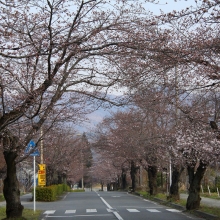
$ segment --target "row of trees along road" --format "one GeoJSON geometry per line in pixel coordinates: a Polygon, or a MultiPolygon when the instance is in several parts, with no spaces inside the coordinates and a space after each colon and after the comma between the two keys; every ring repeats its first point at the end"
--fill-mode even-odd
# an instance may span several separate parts
{"type": "MultiPolygon", "coordinates": [[[[216,101],[220,98],[216,94],[209,91],[208,94],[193,94],[190,100],[185,101],[181,100],[181,107],[190,111],[190,116],[180,111],[176,117],[176,109],[171,106],[167,98],[163,99],[160,95],[159,103],[155,104],[155,97],[152,93],[151,96],[144,95],[144,99],[140,106],[137,102],[136,108],[132,108],[121,112],[117,112],[106,118],[100,123],[97,129],[97,135],[98,139],[96,143],[97,152],[104,158],[110,162],[112,167],[117,167],[121,181],[126,180],[123,176],[129,172],[132,183],[132,189],[136,190],[137,175],[141,166],[148,172],[148,187],[150,195],[157,195],[157,172],[166,170],[170,162],[172,166],[172,182],[169,191],[171,199],[179,200],[179,183],[182,172],[186,169],[188,175],[189,195],[186,206],[187,210],[197,209],[200,204],[200,188],[202,179],[208,166],[215,166],[219,159],[219,141],[218,137],[211,127],[208,122],[213,116],[213,111],[218,112],[219,106],[216,101]],[[142,104],[145,100],[145,105],[142,104]]],[[[120,187],[125,190],[126,182],[122,182],[120,187]]]]}
{"type": "MultiPolygon", "coordinates": [[[[201,87],[214,89],[218,86],[219,74],[219,28],[218,24],[219,16],[219,0],[197,1],[195,8],[189,8],[180,12],[176,12],[154,16],[141,6],[142,1],[97,1],[93,0],[81,1],[62,1],[58,0],[50,1],[20,0],[10,1],[2,0],[0,4],[0,72],[1,111],[0,118],[0,127],[1,147],[7,167],[6,177],[4,181],[4,194],[6,201],[6,217],[21,217],[23,209],[20,200],[19,186],[16,175],[16,163],[22,160],[24,150],[31,139],[35,139],[38,144],[40,129],[46,120],[52,125],[63,121],[77,123],[86,114],[108,102],[104,107],[111,105],[121,105],[130,100],[136,102],[137,94],[146,88],[158,90],[165,89],[157,95],[151,90],[155,98],[156,106],[154,111],[163,105],[162,100],[167,100],[166,107],[162,111],[162,117],[156,114],[149,118],[143,118],[153,124],[169,123],[168,116],[163,112],[173,108],[174,98],[178,96],[175,107],[190,121],[183,123],[189,129],[194,129],[198,137],[191,137],[195,143],[203,143],[200,132],[204,131],[190,110],[198,106],[193,107],[192,103],[183,102],[184,91],[180,97],[180,89],[191,91],[201,87]],[[124,86],[131,92],[118,99],[108,95],[112,88],[117,89],[124,86]],[[178,81],[183,82],[182,86],[177,88],[174,68],[178,73],[178,81]],[[125,100],[129,95],[131,99],[125,100]]],[[[165,132],[158,135],[171,137],[162,140],[168,145],[163,145],[156,140],[152,143],[150,152],[155,155],[154,150],[162,151],[164,146],[170,146],[174,136],[170,135],[171,129],[175,130],[176,139],[181,143],[185,133],[179,131],[185,131],[183,125],[176,122],[175,126],[168,125],[165,132]]],[[[206,167],[208,162],[199,156],[196,161],[197,166],[202,174],[206,167]]],[[[131,173],[135,172],[136,157],[140,157],[142,148],[140,147],[140,153],[136,152],[129,160],[134,165],[131,173]]],[[[190,145],[188,151],[182,151],[187,158],[193,158],[192,153],[196,154],[194,146],[190,145]]],[[[161,132],[163,126],[153,126],[156,132],[161,132]]],[[[204,108],[196,116],[205,115],[208,111],[204,108]]],[[[131,146],[140,146],[134,140],[129,140],[131,146]]],[[[157,157],[152,159],[150,165],[155,166],[157,162],[157,157]]],[[[149,127],[146,135],[151,136],[153,132],[149,127]]],[[[218,117],[210,113],[213,121],[217,121],[218,117]]],[[[194,164],[190,161],[188,168],[192,170],[194,164]]],[[[196,208],[196,205],[188,205],[188,209],[196,208]]],[[[192,174],[192,182],[196,175],[192,174]]],[[[117,139],[120,145],[122,140],[117,139]]],[[[210,142],[215,142],[214,137],[210,142]]],[[[179,155],[174,150],[175,156],[179,155]]],[[[155,2],[151,0],[145,2],[155,2]]],[[[211,119],[207,116],[206,120],[211,119]]]]}
{"type": "Polygon", "coordinates": [[[189,210],[198,208],[200,204],[200,184],[208,165],[217,163],[219,159],[219,138],[218,127],[216,123],[219,119],[219,97],[218,93],[219,77],[219,25],[219,1],[196,1],[200,7],[192,10],[188,8],[180,12],[175,12],[157,17],[161,21],[154,21],[162,27],[160,32],[155,32],[152,42],[156,45],[153,50],[149,49],[149,44],[141,44],[144,40],[140,42],[139,51],[142,57],[131,57],[129,64],[120,62],[121,67],[128,77],[124,81],[129,89],[129,94],[136,108],[123,112],[119,112],[104,120],[99,127],[100,138],[105,139],[109,146],[114,149],[115,155],[121,162],[121,166],[125,169],[129,167],[132,181],[132,188],[135,188],[135,173],[141,163],[148,170],[150,194],[156,193],[155,177],[158,167],[163,168],[164,162],[171,159],[172,165],[172,183],[170,191],[172,197],[179,198],[178,183],[181,174],[186,167],[189,178],[189,195],[186,207],[189,210]],[[134,68],[138,62],[138,69],[134,68]],[[165,23],[167,28],[163,29],[165,23]]]}

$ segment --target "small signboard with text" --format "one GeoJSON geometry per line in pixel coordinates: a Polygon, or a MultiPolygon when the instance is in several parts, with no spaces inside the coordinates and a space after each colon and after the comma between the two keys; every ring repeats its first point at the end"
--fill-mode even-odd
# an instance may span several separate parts
{"type": "Polygon", "coordinates": [[[38,185],[41,186],[45,186],[46,184],[46,164],[39,164],[38,177],[38,185]]]}

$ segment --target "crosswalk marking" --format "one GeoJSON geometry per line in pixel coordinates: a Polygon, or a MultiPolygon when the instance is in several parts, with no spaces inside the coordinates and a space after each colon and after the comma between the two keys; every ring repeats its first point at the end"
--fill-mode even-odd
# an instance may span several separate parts
{"type": "Polygon", "coordinates": [[[76,213],[76,210],[67,210],[66,209],[65,214],[71,214],[76,213]]]}
{"type": "MultiPolygon", "coordinates": [[[[145,210],[149,212],[156,213],[161,212],[160,210],[153,208],[149,208],[145,210]]],[[[55,210],[46,210],[43,214],[46,215],[53,214],[57,211],[55,210]]],[[[86,213],[96,213],[97,211],[97,209],[86,209],[86,213]]],[[[127,211],[132,213],[136,213],[141,212],[137,209],[127,209],[127,211]]],[[[72,214],[76,213],[76,210],[65,210],[65,214],[72,214]]],[[[180,210],[174,209],[165,209],[166,211],[173,212],[181,212],[180,210]]],[[[112,208],[110,209],[107,208],[106,210],[109,212],[117,212],[115,213],[119,212],[117,210],[112,208]]]]}
{"type": "Polygon", "coordinates": [[[162,212],[156,209],[146,209],[147,211],[152,212],[162,212]]]}
{"type": "Polygon", "coordinates": [[[43,213],[44,214],[54,214],[56,210],[48,210],[43,213]]]}
{"type": "Polygon", "coordinates": [[[174,212],[181,212],[181,211],[174,209],[166,209],[167,211],[174,212]]]}
{"type": "Polygon", "coordinates": [[[107,208],[106,210],[109,212],[118,212],[117,209],[112,208],[110,209],[107,208]]]}
{"type": "Polygon", "coordinates": [[[86,212],[89,213],[93,212],[97,212],[97,210],[95,209],[86,209],[86,212]]]}
{"type": "Polygon", "coordinates": [[[126,209],[130,212],[141,212],[139,210],[135,209],[126,209]]]}

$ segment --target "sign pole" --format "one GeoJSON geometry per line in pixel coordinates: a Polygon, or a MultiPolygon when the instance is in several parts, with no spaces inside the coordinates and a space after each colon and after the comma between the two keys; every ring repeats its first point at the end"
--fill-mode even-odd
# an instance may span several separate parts
{"type": "Polygon", "coordinates": [[[38,149],[35,149],[36,150],[32,153],[30,153],[31,149],[32,151],[36,146],[35,142],[32,139],[28,144],[28,145],[25,150],[25,154],[29,154],[29,156],[33,156],[33,160],[34,172],[33,179],[34,177],[34,190],[33,195],[34,193],[33,197],[34,211],[35,213],[36,207],[36,177],[35,162],[35,156],[40,156],[38,149]]]}
{"type": "Polygon", "coordinates": [[[36,205],[35,203],[36,199],[36,183],[35,170],[35,156],[33,156],[33,160],[34,160],[33,164],[34,168],[34,196],[33,200],[34,204],[34,211],[35,213],[36,205]]]}

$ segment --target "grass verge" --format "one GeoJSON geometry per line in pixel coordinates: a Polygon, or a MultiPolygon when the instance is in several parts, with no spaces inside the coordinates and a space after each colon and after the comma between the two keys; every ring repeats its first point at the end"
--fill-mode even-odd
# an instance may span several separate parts
{"type": "MultiPolygon", "coordinates": [[[[41,210],[37,210],[34,212],[33,210],[29,209],[24,209],[23,212],[23,218],[14,218],[10,220],[21,220],[25,219],[30,220],[38,220],[42,212],[41,210]]],[[[6,211],[5,209],[7,208],[3,207],[0,207],[0,219],[2,219],[6,218],[6,211]]]]}
{"type": "Polygon", "coordinates": [[[85,190],[83,189],[72,189],[71,192],[85,192],[85,190]]]}
{"type": "MultiPolygon", "coordinates": [[[[150,196],[147,192],[141,191],[139,191],[137,192],[145,198],[150,199],[156,198],[155,197],[162,200],[166,203],[170,202],[176,204],[180,205],[184,207],[186,206],[186,199],[181,199],[177,201],[167,200],[167,198],[166,194],[164,194],[160,193],[155,196],[150,196]]],[[[200,211],[217,216],[220,220],[220,211],[219,207],[212,207],[201,205],[199,209],[199,211],[200,211]]],[[[202,194],[201,196],[203,196],[202,194]]]]}
{"type": "Polygon", "coordinates": [[[3,194],[0,194],[0,202],[3,201],[5,201],[3,194]]]}
{"type": "Polygon", "coordinates": [[[214,199],[220,200],[220,198],[217,193],[211,193],[211,195],[208,193],[201,193],[200,196],[203,197],[214,199]]]}

